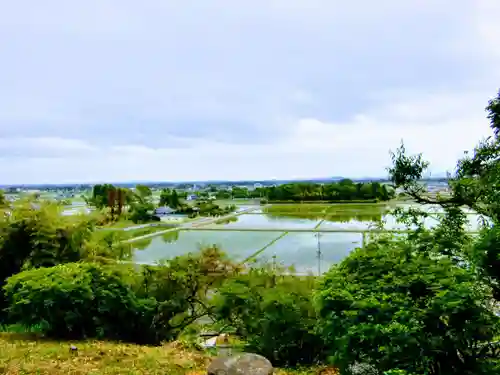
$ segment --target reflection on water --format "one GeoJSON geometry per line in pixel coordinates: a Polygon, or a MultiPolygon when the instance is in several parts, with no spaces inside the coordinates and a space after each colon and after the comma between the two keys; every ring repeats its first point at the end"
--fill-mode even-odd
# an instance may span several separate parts
{"type": "MultiPolygon", "coordinates": [[[[383,205],[358,206],[352,205],[339,207],[326,206],[304,207],[295,208],[289,207],[279,207],[261,214],[244,214],[217,222],[220,230],[173,231],[134,243],[134,248],[139,249],[134,256],[134,261],[151,264],[161,259],[170,258],[199,250],[201,246],[217,244],[235,261],[242,261],[250,257],[259,263],[272,261],[287,267],[293,265],[299,273],[314,273],[323,272],[346,257],[353,249],[362,245],[363,237],[361,232],[349,231],[334,233],[327,230],[346,229],[362,231],[382,223],[386,229],[405,229],[404,224],[398,223],[395,216],[390,214],[391,207],[383,205]],[[238,231],[238,228],[252,228],[254,231],[238,231]],[[313,229],[326,229],[321,234],[313,232],[313,229]],[[294,228],[309,230],[306,232],[294,232],[294,228]],[[260,228],[278,230],[274,232],[266,231],[259,231],[260,228]],[[223,230],[227,227],[237,231],[223,230]],[[290,231],[283,236],[284,231],[290,231]]],[[[429,217],[424,222],[426,227],[431,228],[440,222],[435,218],[429,217]]],[[[477,216],[469,215],[469,228],[477,227],[477,216]]],[[[365,242],[376,238],[375,233],[364,237],[365,242]]]]}
{"type": "Polygon", "coordinates": [[[136,241],[133,243],[133,247],[138,250],[143,250],[147,248],[151,245],[152,241],[152,237],[151,237],[136,241]]]}
{"type": "Polygon", "coordinates": [[[384,216],[382,212],[378,213],[370,213],[372,214],[360,213],[351,212],[349,213],[341,213],[331,214],[327,215],[324,219],[328,221],[334,222],[347,223],[352,221],[367,222],[381,222],[383,217],[384,216]]]}
{"type": "Polygon", "coordinates": [[[165,243],[175,243],[179,238],[179,231],[175,230],[175,231],[168,232],[163,234],[161,237],[162,241],[165,243]]]}
{"type": "Polygon", "coordinates": [[[325,220],[331,222],[341,223],[360,222],[380,223],[389,210],[382,206],[376,210],[354,210],[352,209],[343,211],[325,212],[275,211],[258,214],[246,214],[216,221],[215,224],[222,225],[226,225],[235,223],[244,224],[263,224],[266,222],[276,223],[285,221],[289,223],[295,219],[297,222],[306,220],[315,221],[325,220]]]}
{"type": "MultiPolygon", "coordinates": [[[[397,217],[391,214],[394,207],[387,205],[365,205],[357,204],[325,206],[319,205],[310,205],[304,204],[303,206],[299,205],[281,205],[265,207],[262,214],[246,214],[216,223],[230,227],[243,227],[278,226],[284,228],[289,228],[308,225],[307,222],[318,223],[322,221],[320,228],[352,228],[366,229],[370,227],[382,225],[387,229],[405,229],[406,225],[398,222],[397,217]]],[[[425,227],[431,228],[439,223],[439,217],[443,214],[434,212],[427,208],[429,216],[423,220],[425,227]]],[[[478,219],[478,215],[467,214],[468,221],[467,230],[476,230],[479,228],[478,219]]]]}
{"type": "Polygon", "coordinates": [[[133,247],[138,250],[144,250],[148,248],[151,244],[154,238],[159,238],[164,243],[175,243],[179,238],[179,231],[175,230],[177,231],[174,231],[168,232],[158,236],[159,237],[150,237],[140,240],[136,241],[133,243],[133,247]]]}
{"type": "Polygon", "coordinates": [[[238,217],[236,216],[232,216],[232,217],[225,219],[221,219],[216,221],[215,224],[221,225],[224,224],[228,224],[232,222],[236,222],[238,221],[238,217]]]}
{"type": "Polygon", "coordinates": [[[278,233],[272,232],[248,232],[226,231],[205,231],[201,230],[191,231],[184,231],[180,230],[166,233],[162,235],[155,236],[148,239],[149,244],[144,248],[145,243],[138,245],[141,241],[132,243],[134,248],[142,250],[134,252],[134,260],[139,263],[153,263],[161,259],[166,259],[192,252],[197,252],[203,247],[217,245],[234,260],[243,260],[248,257],[274,240],[278,235],[278,233]]]}

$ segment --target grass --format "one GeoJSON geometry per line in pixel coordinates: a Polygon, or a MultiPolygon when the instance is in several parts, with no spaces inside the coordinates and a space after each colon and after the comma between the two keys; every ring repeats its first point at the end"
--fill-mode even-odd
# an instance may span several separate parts
{"type": "Polygon", "coordinates": [[[225,199],[221,199],[219,200],[215,200],[214,203],[219,205],[222,206],[237,205],[235,206],[248,205],[256,205],[260,204],[260,199],[231,199],[223,200],[225,199]]]}
{"type": "Polygon", "coordinates": [[[103,230],[108,228],[112,229],[119,228],[124,228],[136,226],[146,224],[159,224],[162,222],[151,220],[147,222],[138,224],[139,223],[135,223],[131,220],[121,219],[117,221],[109,223],[109,224],[102,226],[103,230]]]}
{"type": "MultiPolygon", "coordinates": [[[[44,340],[33,335],[6,333],[0,333],[0,373],[6,375],[98,375],[202,375],[206,374],[206,369],[212,358],[206,353],[189,350],[179,343],[172,343],[157,347],[152,347],[129,344],[89,340],[89,341],[72,342],[44,340]],[[77,347],[76,351],[70,351],[71,344],[77,347]]],[[[276,375],[311,375],[315,374],[334,375],[336,372],[322,372],[317,369],[304,369],[302,370],[277,370],[276,375]]]]}
{"type": "Polygon", "coordinates": [[[0,373],[7,375],[35,374],[48,375],[70,374],[75,375],[91,375],[104,374],[108,375],[139,374],[152,374],[193,375],[203,374],[209,358],[200,353],[185,350],[178,345],[172,344],[159,347],[150,347],[118,343],[95,341],[87,341],[74,343],[66,342],[47,341],[34,338],[30,339],[18,334],[0,334],[0,373]],[[78,350],[74,353],[70,351],[70,345],[75,345],[78,350]]]}
{"type": "Polygon", "coordinates": [[[264,213],[279,217],[301,218],[323,220],[337,222],[347,222],[351,220],[366,221],[380,221],[383,215],[389,212],[387,204],[336,204],[314,203],[306,204],[272,205],[263,209],[264,213]]]}

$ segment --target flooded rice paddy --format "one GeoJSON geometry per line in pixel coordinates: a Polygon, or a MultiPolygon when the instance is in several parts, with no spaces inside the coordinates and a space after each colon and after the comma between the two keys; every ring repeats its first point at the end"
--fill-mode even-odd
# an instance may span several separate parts
{"type": "MultiPolygon", "coordinates": [[[[196,230],[180,230],[155,237],[136,243],[135,262],[146,264],[152,264],[161,259],[166,259],[196,251],[205,246],[217,245],[236,261],[274,262],[287,267],[293,266],[298,273],[311,273],[316,274],[324,272],[333,264],[338,263],[354,249],[362,245],[363,232],[375,227],[387,229],[406,229],[404,225],[397,222],[395,217],[390,214],[395,205],[373,204],[299,204],[295,205],[272,205],[219,222],[200,227],[196,230]]],[[[470,214],[468,230],[475,231],[479,227],[477,215],[470,214]]],[[[438,223],[439,212],[435,217],[426,219],[425,225],[430,228],[438,223]]]]}

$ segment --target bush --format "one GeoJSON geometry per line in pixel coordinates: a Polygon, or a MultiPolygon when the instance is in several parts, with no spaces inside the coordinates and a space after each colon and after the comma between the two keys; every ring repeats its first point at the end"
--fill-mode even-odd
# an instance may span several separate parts
{"type": "Polygon", "coordinates": [[[199,318],[209,313],[207,295],[212,289],[217,287],[238,270],[216,247],[204,249],[199,253],[175,258],[157,266],[145,266],[138,270],[130,266],[122,264],[108,265],[93,263],[69,263],[49,268],[41,268],[24,271],[9,278],[3,289],[9,305],[8,311],[13,322],[27,327],[40,326],[43,333],[54,338],[80,338],[91,337],[122,340],[145,344],[158,344],[162,341],[174,339],[187,327],[199,318]]]}
{"type": "Polygon", "coordinates": [[[362,249],[358,249],[327,273],[317,293],[319,312],[318,328],[326,344],[333,363],[346,373],[353,362],[364,362],[382,371],[397,369],[404,370],[410,373],[441,374],[484,374],[493,373],[494,363],[488,356],[486,344],[498,334],[498,319],[488,305],[491,295],[488,289],[478,281],[472,272],[458,266],[446,257],[421,251],[405,241],[386,240],[372,243],[362,249]]]}
{"type": "Polygon", "coordinates": [[[177,257],[154,266],[146,266],[142,267],[140,274],[134,281],[134,291],[141,298],[151,298],[158,302],[158,314],[155,318],[155,330],[165,339],[174,339],[183,330],[198,319],[209,314],[208,296],[211,291],[217,288],[229,278],[238,272],[238,267],[228,260],[224,253],[220,251],[216,246],[203,249],[197,253],[177,257]]]}
{"type": "MultiPolygon", "coordinates": [[[[86,256],[87,246],[94,232],[95,223],[93,216],[64,216],[60,214],[61,208],[57,204],[41,203],[36,203],[29,201],[21,201],[0,212],[0,290],[7,278],[25,269],[36,267],[48,267],[63,263],[79,261],[86,256]]],[[[0,293],[0,315],[6,306],[2,292],[0,293]]],[[[0,320],[4,321],[4,315],[0,320]]]]}
{"type": "Polygon", "coordinates": [[[8,311],[13,320],[26,326],[41,326],[44,333],[52,337],[65,338],[79,338],[92,337],[131,340],[140,342],[143,332],[147,335],[147,324],[154,310],[154,300],[137,299],[129,286],[124,283],[121,273],[110,267],[89,263],[70,263],[48,268],[42,268],[25,271],[9,278],[3,289],[10,305],[8,311]]]}
{"type": "Polygon", "coordinates": [[[308,277],[297,277],[272,271],[268,267],[250,269],[248,273],[231,280],[220,289],[214,301],[216,318],[233,327],[246,343],[248,350],[258,353],[270,359],[274,364],[279,365],[311,364],[318,360],[321,356],[323,346],[321,340],[314,332],[316,316],[311,299],[313,287],[313,281],[308,277]]]}

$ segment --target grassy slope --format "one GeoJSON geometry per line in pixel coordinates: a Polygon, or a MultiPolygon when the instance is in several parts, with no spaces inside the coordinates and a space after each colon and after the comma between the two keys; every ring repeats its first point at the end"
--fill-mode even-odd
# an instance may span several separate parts
{"type": "MultiPolygon", "coordinates": [[[[79,375],[125,375],[154,375],[166,374],[179,375],[199,375],[206,374],[206,368],[211,358],[204,354],[183,349],[179,344],[171,344],[159,347],[152,347],[96,341],[89,341],[72,343],[43,340],[19,334],[0,333],[0,373],[7,375],[26,375],[30,374],[47,375],[60,375],[64,374],[79,375]],[[73,343],[78,349],[77,353],[70,352],[70,347],[73,343]]],[[[291,371],[280,370],[277,375],[301,375],[318,374],[317,370],[291,371]]]]}

